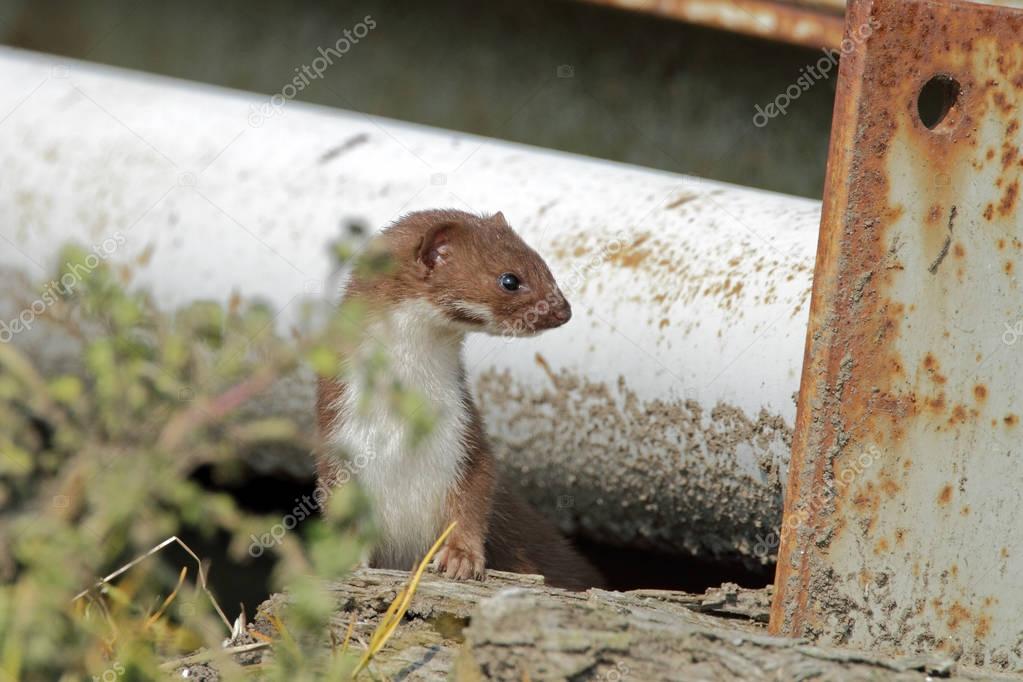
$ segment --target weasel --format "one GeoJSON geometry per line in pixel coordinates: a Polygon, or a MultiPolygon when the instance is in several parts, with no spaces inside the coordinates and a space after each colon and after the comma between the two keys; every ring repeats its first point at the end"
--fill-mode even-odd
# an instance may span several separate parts
{"type": "Polygon", "coordinates": [[[411,570],[450,523],[458,523],[435,557],[433,567],[450,579],[483,579],[486,568],[544,575],[547,584],[579,590],[603,584],[599,574],[548,521],[518,496],[498,470],[467,383],[462,351],[465,335],[474,332],[510,336],[528,336],[561,326],[571,318],[571,308],[542,258],[515,233],[501,213],[486,217],[453,210],[431,210],[408,214],[382,231],[370,244],[370,252],[383,256],[388,265],[376,272],[356,271],[347,283],[344,296],[363,304],[367,319],[340,376],[320,379],[317,400],[318,425],[323,446],[317,457],[318,482],[329,489],[345,482],[341,472],[345,458],[371,502],[379,539],[370,557],[370,566],[411,570]],[[433,427],[417,442],[410,437],[408,419],[397,414],[385,387],[371,391],[372,373],[365,368],[381,355],[387,359],[393,378],[422,397],[433,427]]]}

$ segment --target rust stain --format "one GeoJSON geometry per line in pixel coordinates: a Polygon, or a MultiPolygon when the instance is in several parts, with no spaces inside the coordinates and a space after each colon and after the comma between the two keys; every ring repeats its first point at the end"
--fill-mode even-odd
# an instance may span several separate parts
{"type": "Polygon", "coordinates": [[[943,412],[946,406],[946,401],[944,392],[937,395],[937,396],[929,398],[926,401],[927,406],[935,413],[939,413],[943,412]]]}
{"type": "Polygon", "coordinates": [[[543,355],[537,352],[534,357],[535,362],[544,372],[553,383],[555,379],[553,371],[549,363],[543,355]]]}
{"type": "Polygon", "coordinates": [[[987,615],[983,615],[979,617],[974,633],[975,639],[982,640],[987,637],[991,630],[991,617],[987,615]]]}
{"type": "Polygon", "coordinates": [[[842,7],[838,4],[829,8],[822,2],[807,2],[785,3],[768,0],[588,0],[593,3],[652,13],[667,18],[809,47],[841,47],[843,34],[842,7]]]}
{"type": "Polygon", "coordinates": [[[1004,114],[1011,113],[1014,107],[1008,100],[1004,93],[1000,92],[995,92],[993,96],[993,100],[996,107],[1004,114]]]}
{"type": "Polygon", "coordinates": [[[1019,151],[1014,144],[1007,143],[1003,148],[1001,160],[1003,171],[1007,171],[1019,159],[1019,151]]]}
{"type": "Polygon", "coordinates": [[[649,256],[653,253],[649,248],[642,248],[644,244],[650,240],[651,235],[647,233],[639,235],[632,243],[624,245],[616,251],[607,255],[607,261],[615,264],[621,267],[634,269],[640,267],[649,256]]]}
{"type": "Polygon", "coordinates": [[[962,604],[956,601],[948,609],[948,615],[947,624],[950,629],[955,630],[964,622],[968,622],[971,618],[971,614],[969,610],[965,608],[962,604]]]}
{"type": "Polygon", "coordinates": [[[1005,190],[998,208],[1000,215],[1004,217],[1011,215],[1014,211],[1016,206],[1019,190],[1019,180],[1015,180],[1005,190]]]}
{"type": "Polygon", "coordinates": [[[973,389],[974,395],[978,402],[982,402],[986,400],[988,391],[985,385],[981,384],[977,384],[973,389]]]}
{"type": "Polygon", "coordinates": [[[937,498],[938,503],[943,506],[948,505],[951,501],[952,497],[953,489],[951,485],[946,484],[941,490],[937,498]]]}

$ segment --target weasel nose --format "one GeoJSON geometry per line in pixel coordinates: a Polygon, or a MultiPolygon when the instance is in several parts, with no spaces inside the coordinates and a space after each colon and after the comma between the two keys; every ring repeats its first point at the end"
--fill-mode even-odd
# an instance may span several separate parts
{"type": "Polygon", "coordinates": [[[572,313],[570,304],[566,300],[562,299],[562,304],[552,310],[552,315],[559,324],[564,324],[570,320],[572,313]]]}

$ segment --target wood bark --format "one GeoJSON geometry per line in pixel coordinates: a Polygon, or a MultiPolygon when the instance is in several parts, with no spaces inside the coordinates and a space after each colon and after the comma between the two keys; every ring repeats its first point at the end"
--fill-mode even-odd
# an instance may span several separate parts
{"type": "MultiPolygon", "coordinates": [[[[770,606],[770,589],[750,590],[727,584],[701,595],[659,590],[569,592],[545,586],[540,577],[490,571],[486,581],[453,581],[431,574],[424,577],[401,626],[370,667],[377,679],[400,680],[514,681],[583,680],[652,682],[659,680],[920,680],[924,675],[962,679],[992,679],[992,674],[961,668],[948,657],[887,658],[867,652],[812,646],[802,641],[770,636],[764,630],[770,606]]],[[[346,579],[329,584],[337,608],[330,627],[335,641],[341,641],[354,614],[355,623],[352,647],[362,649],[387,608],[408,579],[406,572],[361,568],[346,579]]],[[[271,636],[276,633],[265,614],[284,606],[285,595],[274,595],[261,606],[250,628],[271,636]]],[[[272,648],[247,654],[244,664],[256,663],[272,654],[272,648]]]]}

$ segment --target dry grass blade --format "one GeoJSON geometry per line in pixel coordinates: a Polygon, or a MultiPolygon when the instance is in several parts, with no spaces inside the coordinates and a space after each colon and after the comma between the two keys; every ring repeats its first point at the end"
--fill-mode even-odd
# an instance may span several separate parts
{"type": "Polygon", "coordinates": [[[273,638],[260,632],[254,629],[252,630],[247,630],[248,633],[256,639],[268,643],[273,643],[273,638]]]}
{"type": "Polygon", "coordinates": [[[187,567],[182,567],[179,576],[178,581],[174,589],[165,599],[159,608],[150,616],[147,619],[144,626],[147,629],[156,623],[176,597],[186,578],[187,574],[187,567]]]}
{"type": "Polygon", "coordinates": [[[281,636],[282,641],[293,651],[298,652],[299,648],[297,643],[287,628],[279,617],[274,613],[267,613],[267,618],[281,636]]]}
{"type": "Polygon", "coordinates": [[[164,671],[173,671],[180,667],[208,661],[212,660],[222,655],[232,655],[250,652],[272,646],[267,642],[257,642],[222,649],[218,651],[204,651],[171,661],[166,662],[160,665],[160,669],[164,671]]]}
{"type": "Polygon", "coordinates": [[[367,649],[353,673],[353,678],[359,674],[379,652],[390,638],[399,625],[417,589],[423,574],[436,553],[458,523],[451,523],[435,542],[421,562],[409,582],[396,597],[374,632],[367,649]]]}
{"type": "Polygon", "coordinates": [[[342,655],[346,653],[349,647],[352,635],[354,630],[354,626],[356,621],[357,613],[353,611],[342,646],[341,653],[342,655]]]}
{"type": "Polygon", "coordinates": [[[73,602],[79,600],[91,591],[104,585],[170,545],[176,543],[196,561],[198,577],[198,587],[204,591],[227,628],[228,632],[232,632],[232,626],[213,595],[207,586],[207,575],[201,560],[190,547],[176,536],[172,536],[152,548],[147,552],[124,565],[112,573],[103,578],[90,588],[82,591],[73,598],[73,602]]]}

